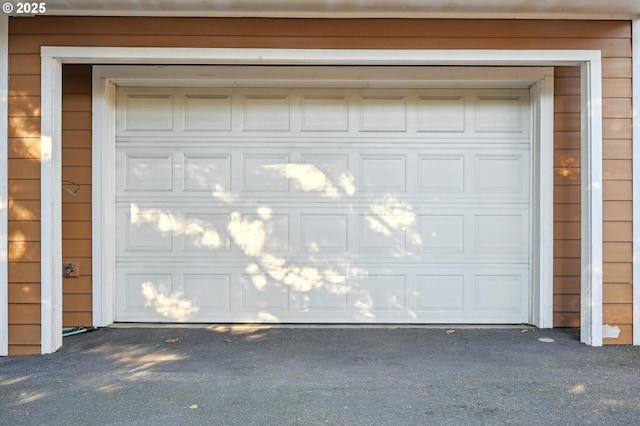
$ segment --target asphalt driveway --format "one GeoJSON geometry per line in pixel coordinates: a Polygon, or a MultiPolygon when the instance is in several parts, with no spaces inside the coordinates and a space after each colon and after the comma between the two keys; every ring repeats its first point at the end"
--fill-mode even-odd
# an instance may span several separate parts
{"type": "Polygon", "coordinates": [[[264,328],[211,326],[196,328],[109,328],[64,338],[64,347],[53,355],[0,358],[0,425],[172,425],[191,424],[214,425],[381,425],[462,424],[628,425],[640,423],[640,348],[625,347],[590,348],[578,342],[575,330],[501,329],[355,328],[264,328]],[[554,342],[541,342],[539,338],[551,338],[554,342]]]}

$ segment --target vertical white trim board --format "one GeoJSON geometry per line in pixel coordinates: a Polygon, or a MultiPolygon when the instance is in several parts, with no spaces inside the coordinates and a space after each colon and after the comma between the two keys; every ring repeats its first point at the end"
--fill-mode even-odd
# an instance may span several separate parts
{"type": "Polygon", "coordinates": [[[47,83],[47,96],[43,96],[41,102],[41,319],[42,323],[41,336],[42,353],[49,353],[58,349],[62,344],[62,229],[61,176],[62,152],[61,148],[62,108],[62,62],[56,59],[42,58],[41,69],[41,80],[47,83]]]}
{"type": "Polygon", "coordinates": [[[634,345],[640,345],[640,16],[637,16],[632,22],[632,42],[633,70],[632,74],[633,118],[632,154],[633,162],[633,193],[632,197],[633,201],[633,275],[632,279],[633,293],[633,325],[632,332],[634,345]]]}
{"type": "Polygon", "coordinates": [[[532,248],[532,283],[534,288],[541,285],[538,291],[533,291],[531,311],[535,314],[533,323],[542,328],[553,328],[553,185],[554,175],[553,171],[554,133],[553,121],[554,117],[554,75],[547,75],[532,87],[532,100],[538,105],[534,106],[534,124],[532,128],[535,133],[533,139],[533,153],[535,172],[539,174],[531,181],[535,184],[531,195],[538,198],[534,203],[532,230],[533,241],[532,248]]]}
{"type": "Polygon", "coordinates": [[[602,82],[601,60],[599,56],[590,61],[586,61],[581,64],[581,119],[582,123],[581,152],[581,232],[581,267],[582,271],[581,286],[581,342],[598,341],[602,344],[603,327],[602,316],[602,282],[603,264],[602,229],[603,225],[602,182],[602,88],[601,84],[592,84],[595,80],[602,82]],[[596,164],[594,158],[600,159],[596,164]],[[593,285],[596,281],[601,285],[593,285]],[[599,117],[594,121],[593,116],[599,117]]]}
{"type": "Polygon", "coordinates": [[[8,160],[8,38],[8,15],[2,14],[0,18],[0,283],[0,356],[8,355],[8,176],[7,172],[8,160]]]}
{"type": "MultiPolygon", "coordinates": [[[[51,135],[51,162],[42,169],[43,190],[55,187],[50,202],[42,212],[43,235],[55,238],[55,227],[60,228],[59,169],[61,138],[61,101],[59,68],[62,63],[139,64],[162,64],[189,65],[195,64],[246,65],[380,65],[394,66],[411,65],[520,66],[582,66],[586,79],[583,86],[583,113],[586,125],[582,135],[583,157],[588,173],[583,174],[583,198],[587,206],[583,211],[582,259],[584,286],[589,291],[582,299],[583,318],[581,340],[588,345],[600,346],[602,342],[602,204],[601,66],[600,51],[582,50],[370,50],[266,49],[163,48],[76,47],[44,47],[41,51],[43,65],[42,86],[43,116],[47,105],[48,118],[42,121],[42,135],[51,135]]],[[[62,275],[51,269],[60,268],[61,258],[57,241],[43,245],[42,262],[53,265],[42,277],[43,294],[49,296],[54,305],[61,294],[62,275]]],[[[42,346],[42,353],[54,352],[59,346],[56,336],[61,334],[61,325],[56,322],[57,315],[48,312],[42,319],[43,335],[52,336],[42,346]]],[[[61,305],[51,306],[50,311],[60,310],[61,305]]]]}
{"type": "Polygon", "coordinates": [[[92,238],[92,268],[93,272],[92,281],[93,294],[92,303],[92,311],[93,325],[100,327],[107,326],[113,323],[115,304],[115,300],[111,296],[115,291],[114,284],[116,280],[115,260],[116,246],[116,222],[106,207],[115,205],[115,173],[108,173],[106,165],[115,164],[115,120],[116,86],[110,82],[96,74],[94,65],[92,104],[92,169],[92,235],[106,237],[104,238],[92,238]],[[113,141],[114,145],[97,141],[113,141]]]}

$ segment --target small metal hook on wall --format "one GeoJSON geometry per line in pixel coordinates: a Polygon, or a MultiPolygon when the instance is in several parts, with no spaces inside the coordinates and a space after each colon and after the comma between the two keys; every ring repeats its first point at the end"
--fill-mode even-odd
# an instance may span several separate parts
{"type": "Polygon", "coordinates": [[[64,191],[70,195],[75,197],[80,189],[81,185],[73,181],[67,180],[62,180],[62,184],[65,185],[73,185],[74,187],[73,189],[65,187],[63,187],[64,191]]]}

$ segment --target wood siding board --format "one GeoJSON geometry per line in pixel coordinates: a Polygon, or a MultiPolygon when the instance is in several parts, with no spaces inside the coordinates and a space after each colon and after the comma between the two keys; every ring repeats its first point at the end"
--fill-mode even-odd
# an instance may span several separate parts
{"type": "Polygon", "coordinates": [[[579,276],[559,276],[554,278],[554,294],[568,294],[579,295],[581,290],[581,284],[579,276]]]}
{"type": "MultiPolygon", "coordinates": [[[[65,293],[63,296],[63,300],[64,312],[90,312],[92,307],[92,299],[91,294],[81,294],[65,293]]],[[[74,278],[70,278],[66,280],[71,280],[74,278]]]]}
{"type": "Polygon", "coordinates": [[[581,70],[579,66],[556,66],[554,70],[554,75],[556,79],[560,78],[564,78],[571,77],[580,78],[581,74],[581,70]]]}
{"type": "MultiPolygon", "coordinates": [[[[81,185],[75,196],[70,195],[65,192],[62,193],[62,202],[71,204],[80,203],[91,203],[92,199],[92,190],[91,185],[85,185],[81,185]]],[[[73,190],[74,186],[71,184],[63,184],[63,186],[73,190]]],[[[86,220],[90,220],[89,216],[86,220]]],[[[63,217],[63,222],[65,219],[63,217]]]]}
{"type": "Polygon", "coordinates": [[[91,239],[92,225],[89,217],[86,221],[79,221],[63,220],[62,225],[62,229],[63,239],[91,239]]]}
{"type": "Polygon", "coordinates": [[[603,181],[603,199],[609,201],[632,201],[632,181],[628,180],[609,180],[607,181],[603,181]]]}
{"type": "Polygon", "coordinates": [[[8,117],[40,117],[41,96],[26,96],[22,95],[20,96],[12,96],[8,98],[8,117]]]}
{"type": "Polygon", "coordinates": [[[63,327],[73,327],[92,326],[92,316],[91,312],[63,312],[63,327]]]}
{"type": "Polygon", "coordinates": [[[556,204],[554,207],[554,221],[559,222],[579,222],[581,218],[581,209],[580,205],[576,204],[556,204]]]}
{"type": "Polygon", "coordinates": [[[612,262],[616,263],[621,262],[627,262],[631,263],[633,259],[632,243],[628,242],[603,242],[603,262],[612,262]]]}
{"type": "Polygon", "coordinates": [[[40,246],[39,242],[13,241],[8,243],[8,262],[19,262],[23,261],[30,262],[35,262],[39,261],[41,257],[40,246]]]}
{"type": "Polygon", "coordinates": [[[62,130],[91,130],[91,112],[64,112],[62,119],[62,130]]]}
{"type": "Polygon", "coordinates": [[[33,159],[9,159],[7,163],[8,181],[17,180],[32,180],[40,178],[40,161],[33,159]]]}
{"type": "Polygon", "coordinates": [[[603,138],[620,139],[632,139],[632,119],[620,119],[604,118],[603,121],[603,138]]]}
{"type": "Polygon", "coordinates": [[[625,221],[632,222],[633,218],[632,213],[632,201],[603,201],[603,215],[604,221],[625,221]]]}
{"type": "Polygon", "coordinates": [[[78,76],[92,76],[92,64],[63,64],[63,79],[67,79],[71,77],[78,76]]]}
{"type": "Polygon", "coordinates": [[[632,58],[628,58],[604,58],[602,61],[602,78],[625,78],[632,79],[632,58]]]}
{"type": "Polygon", "coordinates": [[[40,117],[8,117],[8,137],[11,138],[17,137],[40,138],[40,117]]]}
{"type": "Polygon", "coordinates": [[[33,324],[40,325],[40,303],[10,303],[8,307],[9,317],[9,325],[26,324],[33,324]]]}
{"type": "Polygon", "coordinates": [[[611,283],[603,286],[603,299],[604,303],[615,304],[621,304],[632,303],[632,285],[628,284],[615,283],[611,283]]]}
{"type": "Polygon", "coordinates": [[[41,156],[41,147],[40,138],[30,137],[32,138],[16,137],[8,138],[8,159],[28,159],[39,160],[41,156]]]}
{"type": "Polygon", "coordinates": [[[68,148],[64,147],[62,150],[62,160],[63,166],[76,167],[91,167],[92,161],[92,150],[89,148],[68,148]]]}
{"type": "Polygon", "coordinates": [[[91,95],[92,91],[92,87],[91,74],[87,75],[63,75],[63,93],[70,95],[91,95]]]}
{"type": "MultiPolygon", "coordinates": [[[[382,31],[389,37],[427,36],[446,37],[459,37],[461,32],[461,21],[453,19],[336,19],[286,19],[250,18],[164,18],[148,19],[137,17],[94,17],[82,19],[75,17],[34,17],[32,23],[12,18],[10,22],[10,33],[15,34],[34,34],[47,35],[60,33],[62,28],[65,34],[82,35],[89,33],[100,35],[108,35],[116,33],[140,36],[159,34],[208,35],[244,34],[258,36],[296,36],[311,35],[320,37],[325,36],[364,36],[378,33],[382,31]]],[[[608,38],[631,39],[631,26],[629,22],[619,21],[535,20],[463,20],[464,34],[469,37],[493,37],[520,38],[524,37],[551,38],[567,37],[576,38],[608,38]]]]}
{"type": "Polygon", "coordinates": [[[581,155],[581,151],[576,149],[554,149],[554,167],[580,167],[581,155]]]}
{"type": "Polygon", "coordinates": [[[632,325],[626,324],[608,324],[611,326],[620,328],[620,334],[618,338],[603,338],[603,345],[632,345],[632,325]]]}
{"type": "Polygon", "coordinates": [[[92,278],[89,276],[85,276],[81,275],[81,276],[74,278],[63,279],[63,290],[64,294],[87,294],[91,295],[92,291],[92,278]]]}
{"type": "MultiPolygon", "coordinates": [[[[580,93],[581,83],[579,73],[579,67],[578,69],[578,75],[574,77],[565,77],[556,75],[554,79],[554,96],[564,96],[575,95],[580,93]]],[[[556,69],[563,68],[561,67],[556,67],[556,69]]]]}
{"type": "Polygon", "coordinates": [[[580,259],[568,258],[555,258],[554,261],[554,276],[578,276],[581,274],[581,270],[580,259]]]}
{"type": "Polygon", "coordinates": [[[62,103],[62,109],[63,113],[70,112],[86,112],[91,110],[91,96],[83,93],[81,94],[71,94],[64,92],[62,103]]]}
{"type": "Polygon", "coordinates": [[[87,129],[75,130],[68,129],[62,131],[63,148],[84,148],[91,149],[91,130],[87,129]]]}
{"type": "Polygon", "coordinates": [[[575,184],[571,186],[554,186],[554,204],[580,204],[581,200],[581,188],[575,184]]]}
{"type": "Polygon", "coordinates": [[[10,283],[8,286],[8,296],[12,303],[18,303],[22,304],[27,303],[35,304],[40,303],[40,283],[10,283]]]}
{"type": "Polygon", "coordinates": [[[607,324],[632,324],[632,306],[630,303],[622,304],[613,304],[609,303],[603,305],[603,322],[607,324]]]}
{"type": "Polygon", "coordinates": [[[563,223],[554,224],[554,239],[580,239],[581,235],[581,226],[580,222],[561,222],[563,223]]]}
{"type": "Polygon", "coordinates": [[[41,350],[40,344],[36,345],[23,345],[10,343],[9,345],[8,356],[12,356],[33,355],[40,354],[41,350]]]}
{"type": "Polygon", "coordinates": [[[631,139],[605,139],[603,142],[603,160],[616,159],[632,159],[632,143],[631,139]]]}
{"type": "Polygon", "coordinates": [[[63,247],[62,249],[64,258],[86,257],[91,256],[91,239],[64,239],[63,242],[63,247]]]}
{"type": "Polygon", "coordinates": [[[616,283],[630,284],[632,281],[632,263],[617,263],[607,262],[603,264],[603,281],[605,284],[616,283]]]}
{"type": "Polygon", "coordinates": [[[619,241],[632,242],[633,235],[632,234],[632,222],[614,222],[608,221],[603,223],[603,241],[606,242],[615,241],[619,241]]]}
{"type": "Polygon", "coordinates": [[[40,221],[40,201],[24,200],[13,200],[9,199],[8,218],[9,221],[15,220],[18,221],[40,221]]]}
{"type": "MultiPolygon", "coordinates": [[[[40,266],[39,262],[16,262],[12,263],[8,263],[8,279],[9,283],[27,283],[40,282],[40,266]]],[[[13,303],[13,301],[9,299],[9,303],[13,303]]]]}
{"type": "Polygon", "coordinates": [[[41,236],[40,221],[8,221],[8,241],[34,241],[36,242],[41,240],[41,236]]]}
{"type": "Polygon", "coordinates": [[[565,149],[580,150],[581,144],[581,134],[579,131],[569,132],[559,131],[561,132],[555,131],[554,134],[554,145],[555,149],[565,149]]]}
{"type": "Polygon", "coordinates": [[[603,160],[603,180],[632,180],[632,160],[603,160]]]}
{"type": "Polygon", "coordinates": [[[62,166],[62,180],[69,180],[77,183],[81,185],[91,185],[92,180],[91,167],[66,167],[62,166]]]}
{"type": "Polygon", "coordinates": [[[9,74],[13,75],[17,74],[26,75],[40,75],[41,67],[40,54],[29,54],[25,55],[15,54],[12,53],[9,57],[8,66],[9,74]]]}
{"type": "Polygon", "coordinates": [[[554,256],[557,258],[580,258],[581,254],[581,242],[578,240],[554,240],[554,256]]]}
{"type": "Polygon", "coordinates": [[[579,186],[581,182],[581,176],[580,169],[575,167],[572,168],[568,167],[560,167],[558,168],[554,168],[554,185],[572,185],[579,186]]]}
{"type": "Polygon", "coordinates": [[[575,328],[580,327],[580,313],[574,312],[554,312],[554,327],[558,327],[575,328]]]}
{"type": "Polygon", "coordinates": [[[576,132],[580,131],[581,127],[581,114],[577,113],[566,113],[556,112],[554,116],[554,132],[576,132]]]}
{"type": "MultiPolygon", "coordinates": [[[[571,113],[578,114],[581,112],[581,108],[580,95],[570,94],[564,95],[555,93],[554,102],[554,109],[558,111],[562,111],[565,113],[571,113]]],[[[558,81],[558,79],[555,80],[558,81]]]]}
{"type": "Polygon", "coordinates": [[[91,220],[91,203],[63,203],[62,207],[62,211],[63,217],[65,221],[72,221],[91,220]]]}
{"type": "Polygon", "coordinates": [[[40,96],[40,86],[41,82],[40,75],[22,74],[12,74],[9,79],[8,92],[8,96],[22,96],[27,94],[30,96],[40,96]]]}
{"type": "Polygon", "coordinates": [[[628,98],[632,97],[632,80],[627,78],[607,78],[603,79],[603,83],[602,88],[603,98],[628,98]]]}
{"type": "Polygon", "coordinates": [[[603,118],[626,119],[632,119],[632,113],[633,109],[632,106],[631,98],[604,98],[602,107],[603,111],[603,118]]]}
{"type": "Polygon", "coordinates": [[[30,325],[9,325],[9,333],[12,337],[12,343],[15,345],[40,345],[41,333],[39,325],[28,324],[30,325]]]}
{"type": "Polygon", "coordinates": [[[580,312],[581,295],[554,295],[554,311],[561,312],[580,312]]]}
{"type": "Polygon", "coordinates": [[[8,186],[8,194],[9,198],[16,200],[40,200],[40,180],[28,179],[14,179],[9,181],[8,186]]]}

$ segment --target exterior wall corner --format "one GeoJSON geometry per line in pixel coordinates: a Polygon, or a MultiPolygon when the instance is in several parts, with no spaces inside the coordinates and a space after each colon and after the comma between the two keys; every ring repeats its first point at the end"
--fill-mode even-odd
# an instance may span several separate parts
{"type": "Polygon", "coordinates": [[[8,17],[5,13],[0,18],[0,356],[8,355],[8,176],[7,172],[8,158],[8,17]]]}

